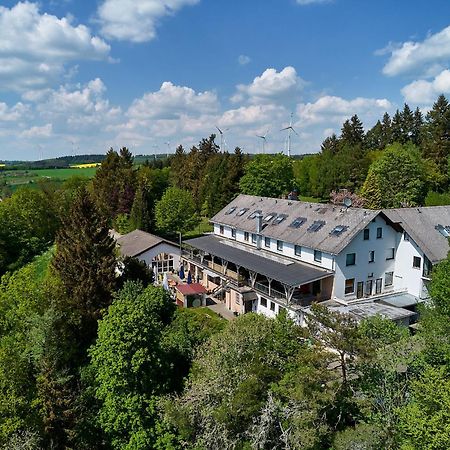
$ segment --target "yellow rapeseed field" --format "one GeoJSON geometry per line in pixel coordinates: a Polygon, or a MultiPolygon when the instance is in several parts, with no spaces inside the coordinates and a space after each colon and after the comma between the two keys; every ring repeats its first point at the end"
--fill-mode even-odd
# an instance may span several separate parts
{"type": "Polygon", "coordinates": [[[86,163],[84,164],[72,165],[69,167],[74,168],[81,169],[85,168],[89,168],[96,167],[100,165],[100,163],[86,163]]]}

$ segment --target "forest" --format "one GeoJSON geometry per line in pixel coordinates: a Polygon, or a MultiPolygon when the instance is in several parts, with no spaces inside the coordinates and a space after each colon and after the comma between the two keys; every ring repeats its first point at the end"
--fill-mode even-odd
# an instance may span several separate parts
{"type": "Polygon", "coordinates": [[[119,262],[125,268],[119,276],[116,269],[120,259],[109,231],[113,227],[123,234],[137,228],[172,238],[194,232],[199,223],[211,217],[239,193],[280,197],[297,188],[301,196],[327,201],[342,189],[370,208],[449,204],[450,106],[442,95],[424,118],[419,110],[412,112],[407,105],[390,118],[387,114],[367,133],[356,115],[343,124],[341,135],[325,139],[320,152],[294,161],[283,154],[249,156],[238,148],[232,153],[221,152],[213,134],[186,152],[180,145],[169,159],[136,163],[127,148],[108,151],[93,179],[72,177],[60,185],[42,181],[37,189],[21,188],[0,203],[0,449],[309,449],[314,450],[399,449],[450,449],[450,257],[433,268],[429,302],[422,309],[416,334],[379,317],[357,324],[352,318],[316,305],[306,329],[295,326],[283,313],[274,320],[250,313],[228,322],[206,309],[177,309],[165,291],[151,284],[152,275],[146,267],[128,259],[119,262]]]}

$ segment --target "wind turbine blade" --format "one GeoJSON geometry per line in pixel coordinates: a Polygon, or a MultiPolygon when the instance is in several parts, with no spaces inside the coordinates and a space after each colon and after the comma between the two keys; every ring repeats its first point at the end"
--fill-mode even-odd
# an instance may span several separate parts
{"type": "Polygon", "coordinates": [[[283,128],[279,131],[284,131],[289,129],[292,127],[289,126],[284,128],[283,128]]]}
{"type": "Polygon", "coordinates": [[[220,128],[216,126],[216,129],[220,132],[218,133],[223,134],[223,132],[220,128]]]}
{"type": "Polygon", "coordinates": [[[291,127],[292,131],[298,136],[300,136],[293,127],[291,127]]]}

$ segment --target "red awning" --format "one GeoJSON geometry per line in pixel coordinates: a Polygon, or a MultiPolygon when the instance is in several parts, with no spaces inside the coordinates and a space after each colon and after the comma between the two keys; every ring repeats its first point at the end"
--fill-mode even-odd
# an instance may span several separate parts
{"type": "Polygon", "coordinates": [[[175,287],[179,292],[185,296],[189,295],[202,294],[206,293],[207,292],[205,288],[199,283],[192,283],[190,284],[179,284],[175,287]]]}

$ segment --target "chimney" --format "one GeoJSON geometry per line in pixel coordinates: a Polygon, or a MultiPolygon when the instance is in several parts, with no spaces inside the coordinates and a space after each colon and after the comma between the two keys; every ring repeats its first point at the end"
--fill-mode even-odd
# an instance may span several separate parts
{"type": "Polygon", "coordinates": [[[262,234],[261,236],[262,228],[263,214],[257,214],[256,217],[256,226],[257,240],[256,245],[257,243],[257,249],[261,249],[262,243],[261,244],[262,238],[262,234]]]}

